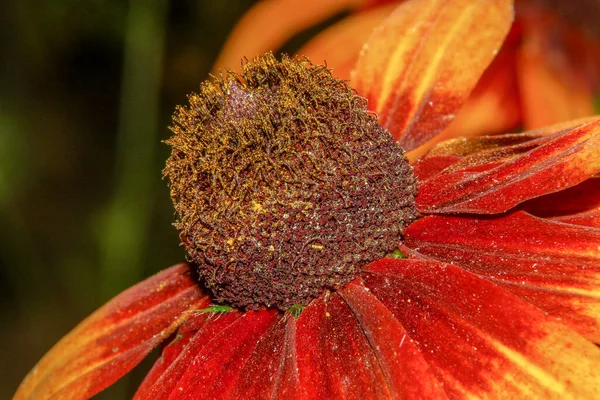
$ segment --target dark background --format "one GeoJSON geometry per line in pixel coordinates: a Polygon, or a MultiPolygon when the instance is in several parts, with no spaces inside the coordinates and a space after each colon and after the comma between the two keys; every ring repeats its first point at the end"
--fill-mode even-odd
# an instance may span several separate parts
{"type": "MultiPolygon", "coordinates": [[[[10,398],[21,380],[47,350],[79,321],[122,290],[152,274],[184,259],[172,222],[173,210],[161,171],[170,149],[160,142],[169,136],[168,127],[175,105],[186,102],[185,94],[197,89],[200,82],[205,79],[229,31],[253,0],[208,1],[128,0],[31,0],[5,2],[0,13],[0,333],[0,399],[10,398]]],[[[146,362],[129,378],[99,396],[108,399],[129,398],[151,362],[146,362]]]]}

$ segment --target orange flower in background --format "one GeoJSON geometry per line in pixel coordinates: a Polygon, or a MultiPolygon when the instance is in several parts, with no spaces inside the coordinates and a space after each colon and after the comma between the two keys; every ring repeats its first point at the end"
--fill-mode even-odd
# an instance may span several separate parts
{"type": "MultiPolygon", "coordinates": [[[[600,43],[597,22],[600,17],[600,6],[593,1],[573,2],[557,0],[516,0],[516,20],[498,55],[482,77],[454,122],[431,142],[409,155],[412,160],[441,140],[453,137],[468,137],[505,132],[510,130],[531,129],[595,114],[595,100],[600,94],[600,43]]],[[[341,11],[350,11],[350,15],[318,34],[297,52],[316,62],[326,62],[338,78],[350,79],[361,49],[377,25],[389,15],[399,1],[383,0],[350,0],[297,2],[288,0],[267,0],[259,3],[245,15],[231,35],[215,65],[217,69],[239,67],[241,57],[251,58],[265,51],[277,49],[296,34],[341,11]],[[276,21],[265,25],[264,20],[276,21]]]]}
{"type": "Polygon", "coordinates": [[[15,399],[88,398],[114,383],[162,343],[162,354],[136,393],[136,398],[320,399],[325,398],[596,398],[600,396],[600,350],[592,342],[600,342],[600,184],[600,117],[590,117],[524,133],[454,139],[440,143],[409,167],[401,149],[414,150],[446,130],[501,47],[514,19],[512,1],[416,0],[400,4],[373,32],[356,62],[351,84],[376,114],[367,111],[365,101],[325,69],[302,59],[277,61],[268,54],[244,65],[242,75],[225,74],[190,97],[190,105],[179,108],[174,119],[173,151],[166,169],[179,218],[176,225],[195,266],[178,264],[130,288],[91,315],[63,339],[33,368],[16,393],[15,399]],[[213,289],[204,291],[198,279],[213,289]]]}

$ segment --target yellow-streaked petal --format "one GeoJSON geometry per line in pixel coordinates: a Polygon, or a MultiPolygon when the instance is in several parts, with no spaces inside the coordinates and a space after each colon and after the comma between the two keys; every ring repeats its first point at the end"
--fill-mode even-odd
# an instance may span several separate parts
{"type": "Polygon", "coordinates": [[[139,363],[148,353],[181,325],[193,310],[208,306],[209,299],[193,277],[189,265],[179,264],[163,271],[128,289],[103,306],[81,323],[51,349],[38,363],[20,385],[13,399],[76,399],[89,398],[112,384],[139,363]]]}
{"type": "Polygon", "coordinates": [[[483,72],[497,53],[511,25],[514,13],[511,0],[452,0],[417,0],[403,3],[378,27],[363,48],[352,77],[352,85],[362,95],[369,99],[371,109],[379,114],[381,124],[388,129],[406,150],[412,150],[433,137],[450,123],[475,86],[483,72]]]}
{"type": "Polygon", "coordinates": [[[600,361],[600,349],[558,321],[504,289],[457,266],[435,261],[384,259],[367,266],[364,273],[364,286],[392,312],[426,359],[450,398],[495,399],[594,399],[600,397],[600,374],[597,366],[600,361]]]}

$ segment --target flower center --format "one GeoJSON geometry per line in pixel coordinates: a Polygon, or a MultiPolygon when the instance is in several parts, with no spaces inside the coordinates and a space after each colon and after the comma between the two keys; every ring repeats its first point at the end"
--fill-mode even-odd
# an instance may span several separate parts
{"type": "Polygon", "coordinates": [[[403,230],[416,216],[414,201],[417,185],[403,151],[366,108],[366,100],[360,97],[343,81],[335,79],[325,67],[313,65],[305,59],[284,58],[280,63],[269,53],[243,65],[243,74],[227,73],[211,82],[203,83],[199,94],[189,96],[190,105],[178,108],[174,119],[173,136],[166,142],[173,147],[164,172],[169,177],[172,198],[179,218],[176,224],[183,245],[217,300],[245,309],[256,309],[262,306],[286,309],[296,304],[305,305],[327,289],[334,289],[354,279],[364,266],[396,248],[403,230]]]}

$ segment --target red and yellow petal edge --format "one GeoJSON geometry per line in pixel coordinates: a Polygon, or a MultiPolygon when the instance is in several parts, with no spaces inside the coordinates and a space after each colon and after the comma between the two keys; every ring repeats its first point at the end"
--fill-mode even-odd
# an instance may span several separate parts
{"type": "Polygon", "coordinates": [[[464,140],[457,139],[448,143],[442,143],[414,165],[417,175],[422,179],[416,200],[418,208],[423,214],[458,213],[491,214],[504,212],[527,200],[562,190],[577,185],[600,171],[600,117],[590,121],[569,126],[564,124],[529,133],[464,140]]]}
{"type": "Polygon", "coordinates": [[[178,264],[130,288],[99,309],[75,328],[49,351],[38,363],[23,381],[13,399],[72,399],[89,398],[112,384],[135,366],[156,346],[175,331],[188,316],[190,310],[206,307],[209,300],[199,287],[186,264],[178,264]]]}
{"type": "Polygon", "coordinates": [[[565,323],[589,339],[600,344],[600,229],[554,220],[545,220],[521,211],[495,218],[481,219],[463,217],[433,216],[426,217],[414,223],[406,230],[403,244],[417,253],[432,259],[454,264],[493,282],[512,292],[565,323]]]}
{"type": "Polygon", "coordinates": [[[522,398],[527,396],[547,398],[594,398],[599,395],[599,373],[595,367],[600,360],[600,350],[566,326],[506,290],[463,269],[437,261],[385,259],[369,265],[362,276],[338,292],[326,293],[308,305],[297,319],[288,314],[265,311],[192,317],[181,327],[177,338],[164,348],[162,356],[136,394],[136,399],[171,398],[319,399],[326,398],[371,399],[381,398],[434,399],[463,397],[522,398]]]}
{"type": "Polygon", "coordinates": [[[369,108],[379,115],[381,124],[390,131],[404,149],[408,151],[427,141],[448,126],[477,83],[481,75],[499,50],[512,22],[514,13],[511,0],[458,0],[454,1],[436,0],[418,0],[401,4],[375,31],[363,48],[352,76],[352,86],[369,100],[369,108]]]}
{"type": "Polygon", "coordinates": [[[238,71],[241,66],[240,61],[244,58],[252,59],[258,55],[268,51],[274,51],[281,47],[284,43],[296,34],[346,9],[362,5],[366,0],[306,0],[302,2],[295,0],[263,0],[252,7],[240,20],[232,31],[215,63],[213,70],[230,69],[238,71]]]}

